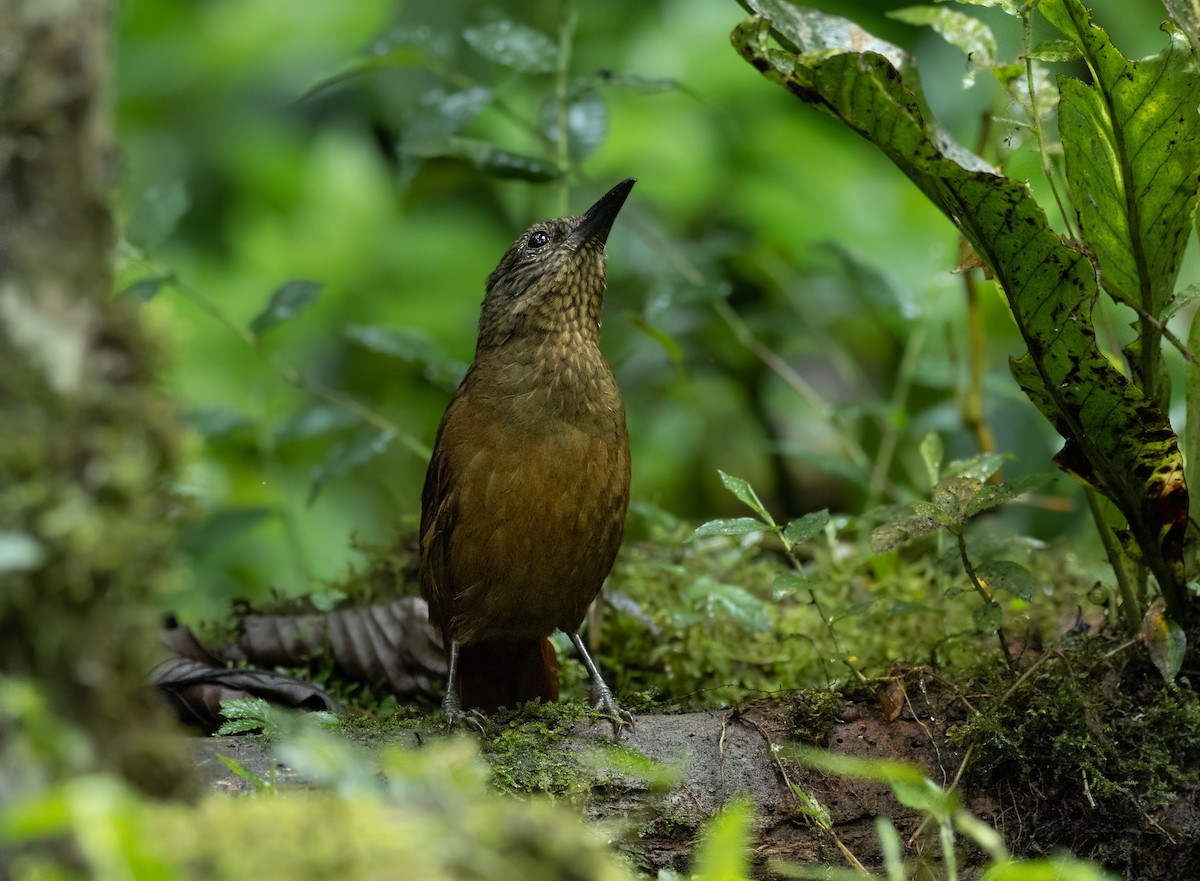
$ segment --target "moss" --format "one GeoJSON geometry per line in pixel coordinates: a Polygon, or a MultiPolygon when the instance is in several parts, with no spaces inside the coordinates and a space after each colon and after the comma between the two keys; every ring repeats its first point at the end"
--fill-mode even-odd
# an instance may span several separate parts
{"type": "Polygon", "coordinates": [[[292,792],[287,797],[234,799],[218,793],[191,807],[140,799],[105,778],[80,778],[53,794],[56,822],[73,825],[57,831],[90,843],[77,858],[83,864],[68,868],[65,861],[26,842],[19,859],[8,865],[13,881],[30,881],[35,878],[111,877],[134,866],[139,876],[220,881],[249,878],[338,879],[414,878],[429,881],[623,881],[631,877],[595,830],[580,822],[575,812],[541,798],[519,802],[489,789],[476,746],[467,738],[453,738],[416,751],[390,752],[382,756],[389,783],[382,786],[373,773],[364,779],[379,789],[345,799],[326,792],[292,792]]]}
{"type": "Polygon", "coordinates": [[[836,690],[825,688],[802,689],[791,701],[791,723],[793,727],[792,736],[800,742],[817,746],[827,746],[834,726],[845,702],[842,694],[836,690]]]}
{"type": "Polygon", "coordinates": [[[499,711],[489,719],[489,732],[484,743],[484,753],[491,766],[493,786],[505,791],[527,794],[537,793],[577,801],[587,795],[600,779],[595,772],[584,767],[576,751],[564,749],[563,733],[577,721],[596,716],[585,704],[571,701],[548,703],[532,702],[516,709],[499,711]]]}
{"type": "MultiPolygon", "coordinates": [[[[1200,824],[1192,811],[1175,808],[1190,799],[1200,783],[1200,699],[1188,684],[1164,685],[1139,647],[1115,647],[1110,639],[1096,637],[1043,656],[1009,696],[982,705],[981,712],[951,735],[955,744],[972,751],[965,781],[969,786],[1008,794],[997,821],[1014,850],[1039,853],[1065,847],[1133,877],[1154,877],[1156,862],[1169,844],[1172,863],[1165,876],[1190,877],[1200,874],[1200,824]]],[[[994,693],[1003,693],[1007,686],[997,683],[994,693]]]]}

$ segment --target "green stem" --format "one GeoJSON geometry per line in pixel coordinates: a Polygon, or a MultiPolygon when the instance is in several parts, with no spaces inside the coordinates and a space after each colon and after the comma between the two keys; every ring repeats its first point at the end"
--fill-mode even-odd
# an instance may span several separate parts
{"type": "Polygon", "coordinates": [[[900,434],[900,422],[896,415],[902,412],[916,372],[918,358],[922,350],[925,337],[925,327],[917,324],[909,336],[897,373],[897,377],[877,453],[872,471],[865,510],[871,510],[878,504],[884,493],[885,486],[900,434]]]}
{"type": "Polygon", "coordinates": [[[285,540],[299,575],[305,585],[312,584],[312,570],[296,513],[288,487],[288,481],[284,478],[276,452],[274,435],[262,419],[255,421],[257,446],[263,470],[273,485],[274,494],[278,497],[280,517],[284,530],[285,540]]]}
{"type": "Polygon", "coordinates": [[[1139,593],[1126,566],[1126,558],[1116,538],[1106,520],[1103,502],[1097,491],[1089,487],[1085,487],[1085,494],[1094,523],[1117,581],[1119,591],[1122,599],[1121,612],[1128,631],[1136,633],[1140,625],[1144,613],[1138,598],[1139,593]]]}
{"type": "Polygon", "coordinates": [[[1030,111],[1044,174],[1049,184],[1051,192],[1063,219],[1067,236],[1076,238],[1069,215],[1061,198],[1054,180],[1053,171],[1046,145],[1046,140],[1036,98],[1036,91],[1033,73],[1033,61],[1030,55],[1032,48],[1032,3],[1022,10],[1023,40],[1026,80],[1030,104],[1030,111]]]}
{"type": "Polygon", "coordinates": [[[559,216],[566,216],[569,212],[569,194],[571,163],[568,123],[569,111],[568,89],[572,42],[577,19],[577,15],[572,0],[563,0],[559,22],[557,60],[555,74],[555,95],[557,118],[556,155],[560,171],[559,184],[559,216]]]}
{"type": "Polygon", "coordinates": [[[217,304],[200,291],[184,281],[173,271],[147,261],[176,291],[205,311],[248,345],[286,381],[294,387],[346,410],[365,422],[393,435],[414,454],[425,459],[430,458],[432,451],[417,438],[402,431],[393,423],[377,412],[339,391],[328,387],[318,381],[305,376],[266,347],[260,338],[243,325],[233,319],[217,304]]]}
{"type": "MultiPolygon", "coordinates": [[[[973,587],[988,605],[997,606],[994,596],[980,581],[967,552],[964,532],[960,529],[955,535],[963,567],[973,587]]],[[[1014,669],[1015,665],[1007,645],[1002,628],[997,627],[997,636],[1000,647],[1010,670],[1014,669]]]]}
{"type": "Polygon", "coordinates": [[[995,440],[985,415],[983,386],[986,370],[986,348],[987,332],[973,269],[962,272],[966,296],[968,333],[968,386],[960,405],[964,425],[975,437],[977,447],[981,453],[995,452],[996,447],[995,440]]]}
{"type": "MultiPolygon", "coordinates": [[[[759,340],[732,307],[724,299],[716,299],[713,304],[715,310],[730,328],[737,340],[779,376],[784,382],[801,396],[820,417],[837,429],[844,449],[853,464],[868,478],[872,473],[872,464],[870,458],[851,432],[841,424],[833,407],[784,359],[759,340]]],[[[891,499],[899,499],[900,493],[884,474],[881,483],[882,488],[891,499]]]]}
{"type": "MultiPolygon", "coordinates": [[[[811,603],[818,613],[830,637],[834,648],[840,659],[862,684],[868,681],[864,674],[853,665],[842,648],[833,625],[833,618],[826,614],[814,590],[810,587],[808,591],[811,603]]],[[[803,576],[803,569],[790,544],[784,537],[783,528],[771,523],[771,531],[776,535],[783,546],[785,554],[797,575],[803,576]]]]}

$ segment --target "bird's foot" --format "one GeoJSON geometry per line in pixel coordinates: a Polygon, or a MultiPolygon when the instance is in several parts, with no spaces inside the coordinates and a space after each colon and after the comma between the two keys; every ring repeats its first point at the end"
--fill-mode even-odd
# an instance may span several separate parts
{"type": "Polygon", "coordinates": [[[476,709],[463,710],[453,689],[451,688],[443,702],[443,710],[446,718],[448,731],[458,727],[471,730],[481,735],[486,733],[487,717],[476,709]]]}
{"type": "Polygon", "coordinates": [[[620,738],[622,729],[627,726],[631,731],[636,727],[632,714],[617,704],[608,686],[602,682],[593,683],[591,694],[592,708],[606,717],[612,725],[614,738],[620,738]]]}

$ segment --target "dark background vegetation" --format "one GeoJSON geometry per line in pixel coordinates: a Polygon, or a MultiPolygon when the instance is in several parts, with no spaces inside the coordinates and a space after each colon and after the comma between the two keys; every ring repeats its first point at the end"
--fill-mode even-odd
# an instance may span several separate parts
{"type": "MultiPolygon", "coordinates": [[[[194,428],[184,479],[187,560],[165,602],[187,620],[221,615],[229,598],[318,592],[356,559],[349,537],[378,542],[417,516],[424,456],[449,393],[471,356],[484,279],[512,238],[534,219],[582,209],[616,180],[632,175],[640,181],[612,236],[604,347],[625,393],[634,453],[633,500],[693,521],[743,512],[718,480],[717,468],[748,478],[780,518],[822,508],[854,514],[869,504],[913,499],[929,489],[917,444],[931,430],[942,434],[949,458],[978,452],[959,411],[968,355],[956,236],[950,224],[871,146],[763,83],[728,46],[728,32],[744,13],[732,0],[580,4],[571,52],[570,79],[590,96],[569,184],[499,178],[462,159],[412,156],[402,145],[449,128],[455,91],[490,88],[497,99],[464,124],[461,134],[551,162],[555,151],[532,133],[555,89],[555,73],[522,74],[480,57],[460,36],[465,29],[508,18],[559,38],[561,3],[362,2],[290,5],[261,0],[188,4],[140,2],[120,6],[117,96],[123,211],[150,260],[133,255],[119,269],[118,288],[174,271],[194,297],[165,284],[145,306],[146,319],[170,340],[174,360],[166,382],[194,428]],[[286,380],[285,366],[369,406],[399,429],[397,438],[359,467],[345,468],[345,453],[377,438],[378,429],[286,380]],[[212,314],[213,309],[245,328],[281,284],[298,278],[320,283],[320,299],[252,344],[212,314]],[[390,66],[312,89],[380,45],[403,45],[412,35],[443,69],[390,66]],[[383,334],[401,358],[366,346],[383,334]],[[747,332],[763,345],[758,355],[746,344],[747,332]]],[[[885,17],[898,3],[831,3],[827,7],[916,52],[933,109],[961,142],[975,143],[983,110],[1012,117],[986,75],[963,90],[964,56],[932,33],[885,17]]],[[[987,333],[986,417],[1015,474],[1044,470],[1060,443],[1010,378],[1006,359],[1023,351],[1000,296],[983,284],[987,333]]],[[[1016,531],[1055,542],[1093,541],[1082,499],[1068,480],[1058,480],[1048,502],[1007,510],[1016,531]]],[[[1097,18],[1133,58],[1160,48],[1158,3],[1095,2],[1097,18]]],[[[1004,160],[1006,172],[1041,186],[1035,147],[1014,126],[1004,160]]],[[[1013,56],[1021,38],[1010,19],[981,10],[1013,56]]],[[[645,514],[633,514],[629,534],[646,535],[645,514]]]]}

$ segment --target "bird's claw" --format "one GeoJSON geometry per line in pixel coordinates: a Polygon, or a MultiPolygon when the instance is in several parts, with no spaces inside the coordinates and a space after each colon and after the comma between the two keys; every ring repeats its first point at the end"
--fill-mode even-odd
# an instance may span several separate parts
{"type": "Polygon", "coordinates": [[[612,725],[614,738],[619,738],[622,730],[626,726],[632,731],[635,727],[634,719],[631,713],[618,705],[608,687],[602,685],[592,689],[591,696],[593,709],[607,718],[612,725]]]}
{"type": "Polygon", "coordinates": [[[457,727],[471,730],[481,735],[486,734],[487,717],[476,709],[463,710],[452,690],[443,702],[443,708],[448,730],[452,730],[457,727]]]}

